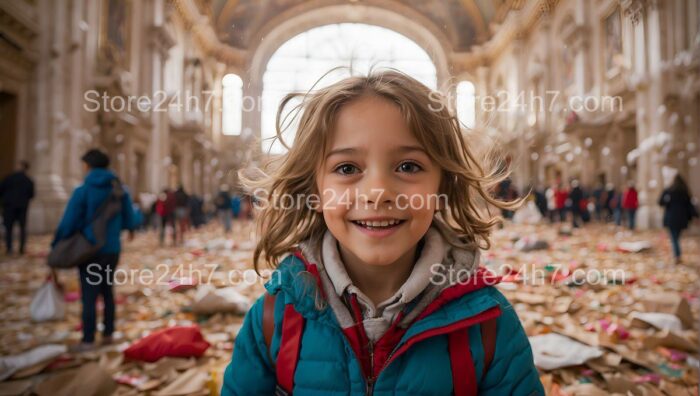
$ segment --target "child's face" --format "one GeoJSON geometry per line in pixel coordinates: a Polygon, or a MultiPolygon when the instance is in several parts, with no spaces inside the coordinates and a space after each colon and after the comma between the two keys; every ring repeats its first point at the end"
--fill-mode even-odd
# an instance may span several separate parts
{"type": "Polygon", "coordinates": [[[396,105],[386,99],[376,96],[364,96],[344,106],[339,112],[327,154],[318,171],[316,183],[321,195],[321,208],[327,227],[345,250],[367,265],[388,265],[413,252],[418,242],[426,233],[431,223],[435,212],[441,172],[414,137],[396,105]]]}

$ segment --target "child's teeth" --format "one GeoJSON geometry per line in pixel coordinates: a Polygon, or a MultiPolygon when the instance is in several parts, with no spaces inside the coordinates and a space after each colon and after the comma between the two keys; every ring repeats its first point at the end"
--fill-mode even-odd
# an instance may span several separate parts
{"type": "Polygon", "coordinates": [[[373,221],[363,221],[361,220],[355,221],[359,224],[369,227],[384,227],[396,225],[400,223],[400,220],[392,219],[393,220],[373,221]]]}

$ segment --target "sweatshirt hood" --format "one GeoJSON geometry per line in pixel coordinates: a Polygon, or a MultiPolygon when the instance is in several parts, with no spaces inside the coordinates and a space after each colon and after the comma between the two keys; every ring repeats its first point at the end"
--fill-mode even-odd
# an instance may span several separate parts
{"type": "Polygon", "coordinates": [[[85,179],[84,183],[87,185],[100,188],[109,187],[112,185],[112,181],[117,178],[115,174],[111,171],[107,169],[101,168],[97,168],[90,170],[85,179]]]}
{"type": "MultiPolygon", "coordinates": [[[[480,256],[479,250],[459,244],[459,238],[452,229],[436,219],[431,226],[423,239],[423,248],[410,276],[394,297],[396,301],[411,307],[399,324],[407,326],[448,287],[453,286],[474,274],[478,267],[480,256]]],[[[341,298],[342,294],[352,286],[339,256],[335,239],[328,231],[322,241],[306,241],[300,245],[301,251],[307,260],[317,265],[322,290],[340,325],[345,328],[353,325],[354,319],[341,298]]],[[[357,294],[357,290],[352,290],[357,294]]]]}

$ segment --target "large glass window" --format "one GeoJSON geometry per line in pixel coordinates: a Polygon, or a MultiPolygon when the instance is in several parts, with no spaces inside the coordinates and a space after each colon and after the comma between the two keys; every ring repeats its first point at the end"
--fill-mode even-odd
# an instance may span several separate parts
{"type": "Polygon", "coordinates": [[[475,125],[475,112],[476,108],[475,95],[475,85],[469,81],[462,81],[457,85],[456,92],[456,98],[457,114],[460,121],[463,124],[468,128],[472,129],[475,125]]]}
{"type": "MultiPolygon", "coordinates": [[[[367,74],[371,69],[394,68],[412,76],[434,90],[437,86],[436,69],[430,57],[423,49],[410,39],[392,30],[372,25],[349,23],[344,23],[317,27],[300,34],[285,42],[273,55],[268,63],[263,78],[263,86],[261,131],[263,152],[275,154],[284,152],[284,145],[272,138],[276,135],[275,124],[278,107],[285,94],[292,92],[305,92],[312,88],[313,84],[326,73],[339,66],[344,68],[330,73],[323,78],[315,88],[322,88],[350,75],[367,74]]],[[[296,126],[292,124],[284,133],[283,138],[288,145],[292,143],[296,126]]],[[[286,109],[291,110],[296,103],[289,103],[286,109]]]]}
{"type": "Polygon", "coordinates": [[[226,74],[222,80],[222,130],[224,135],[240,135],[242,126],[242,80],[237,74],[226,74]]]}

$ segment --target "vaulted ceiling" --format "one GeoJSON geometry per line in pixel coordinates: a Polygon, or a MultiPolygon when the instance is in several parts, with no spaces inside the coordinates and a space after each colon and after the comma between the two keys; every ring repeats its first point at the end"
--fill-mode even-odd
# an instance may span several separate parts
{"type": "Polygon", "coordinates": [[[248,49],[254,45],[250,42],[264,26],[273,19],[283,13],[293,12],[295,8],[320,7],[341,4],[364,4],[399,11],[407,7],[425,17],[427,22],[434,24],[433,28],[442,32],[455,52],[466,51],[473,45],[482,43],[491,36],[489,25],[493,22],[500,22],[509,9],[518,7],[523,0],[196,0],[202,14],[208,15],[221,41],[235,48],[248,49]]]}

